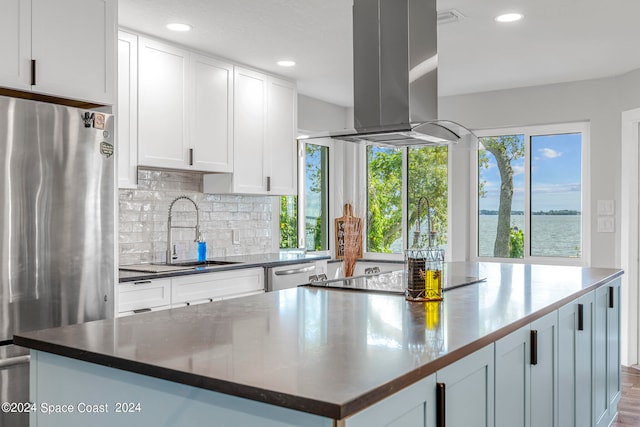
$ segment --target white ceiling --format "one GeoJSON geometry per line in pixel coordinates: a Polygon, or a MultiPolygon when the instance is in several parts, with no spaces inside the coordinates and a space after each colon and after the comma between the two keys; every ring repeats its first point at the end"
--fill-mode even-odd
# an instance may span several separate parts
{"type": "MultiPolygon", "coordinates": [[[[640,68],[640,0],[438,0],[438,11],[456,9],[465,16],[460,21],[438,26],[439,68],[439,91],[441,96],[614,76],[640,68]],[[497,24],[492,20],[497,14],[511,11],[521,12],[526,16],[521,22],[513,24],[497,24]]],[[[351,0],[119,0],[119,25],[165,39],[241,63],[295,79],[300,93],[343,106],[352,106],[352,73],[351,0]],[[164,28],[165,24],[176,21],[191,24],[194,29],[188,33],[175,33],[164,28]],[[281,59],[294,59],[298,64],[291,68],[281,68],[274,63],[281,59]]]]}

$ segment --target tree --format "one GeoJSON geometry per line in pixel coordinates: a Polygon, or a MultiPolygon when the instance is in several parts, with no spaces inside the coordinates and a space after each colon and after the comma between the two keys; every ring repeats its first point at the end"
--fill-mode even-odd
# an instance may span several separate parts
{"type": "MultiPolygon", "coordinates": [[[[501,178],[500,196],[498,214],[498,220],[496,238],[494,245],[494,256],[508,258],[511,254],[511,215],[513,192],[513,177],[514,173],[511,162],[524,156],[524,145],[518,135],[505,135],[507,136],[489,137],[481,138],[481,143],[486,151],[482,150],[479,153],[479,163],[481,167],[488,168],[489,164],[489,159],[486,152],[492,154],[496,162],[501,178]]],[[[480,197],[485,197],[484,181],[479,187],[480,197]]]]}

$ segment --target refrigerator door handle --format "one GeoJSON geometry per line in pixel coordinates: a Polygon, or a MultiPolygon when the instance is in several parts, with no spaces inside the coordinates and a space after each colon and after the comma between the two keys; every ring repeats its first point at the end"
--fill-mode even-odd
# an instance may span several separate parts
{"type": "Polygon", "coordinates": [[[30,359],[30,355],[24,355],[22,356],[18,356],[5,359],[0,359],[0,369],[3,369],[12,366],[16,365],[29,363],[30,359]]]}

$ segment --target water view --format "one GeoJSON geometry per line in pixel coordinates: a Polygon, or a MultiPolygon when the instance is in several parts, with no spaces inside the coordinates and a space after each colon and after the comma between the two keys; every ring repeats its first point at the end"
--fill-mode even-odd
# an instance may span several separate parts
{"type": "MultiPolygon", "coordinates": [[[[581,215],[533,215],[531,226],[531,255],[547,257],[576,257],[581,255],[581,215]]],[[[493,257],[493,248],[495,240],[498,215],[479,215],[479,256],[493,257]]],[[[511,215],[511,226],[524,230],[524,215],[511,215]]]]}

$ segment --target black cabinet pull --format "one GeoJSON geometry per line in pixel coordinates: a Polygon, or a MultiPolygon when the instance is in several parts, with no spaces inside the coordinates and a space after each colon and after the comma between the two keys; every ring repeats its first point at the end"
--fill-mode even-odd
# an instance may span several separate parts
{"type": "Polygon", "coordinates": [[[31,61],[31,85],[34,86],[36,85],[36,61],[37,60],[33,59],[31,61]]]}
{"type": "Polygon", "coordinates": [[[136,314],[147,312],[153,311],[151,309],[151,308],[144,308],[140,309],[134,310],[132,311],[136,314]]]}
{"type": "Polygon", "coordinates": [[[149,284],[153,283],[149,280],[145,280],[147,281],[138,281],[134,282],[134,285],[138,285],[149,284]]]}
{"type": "Polygon", "coordinates": [[[609,308],[614,308],[614,288],[610,286],[609,289],[609,308]]]}
{"type": "Polygon", "coordinates": [[[537,360],[537,330],[532,330],[530,331],[531,335],[531,352],[530,356],[531,362],[530,360],[531,365],[537,365],[538,361],[537,360]]]}
{"type": "Polygon", "coordinates": [[[267,191],[271,191],[271,177],[269,176],[267,176],[267,191]]]}
{"type": "Polygon", "coordinates": [[[583,310],[584,312],[583,304],[578,304],[578,329],[579,331],[583,331],[584,329],[584,317],[583,310]]]}
{"type": "Polygon", "coordinates": [[[190,148],[189,151],[189,165],[192,166],[193,166],[194,158],[193,148],[190,148]]]}
{"type": "Polygon", "coordinates": [[[436,427],[446,427],[445,411],[446,407],[445,400],[445,383],[441,383],[437,382],[436,385],[436,427]]]}

